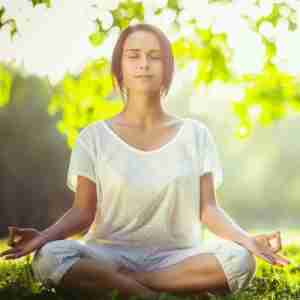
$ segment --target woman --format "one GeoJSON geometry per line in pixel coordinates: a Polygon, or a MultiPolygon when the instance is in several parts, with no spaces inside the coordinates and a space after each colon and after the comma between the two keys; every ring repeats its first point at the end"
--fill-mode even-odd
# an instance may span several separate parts
{"type": "Polygon", "coordinates": [[[50,286],[60,286],[96,294],[117,289],[124,296],[137,295],[142,297],[155,298],[161,292],[198,295],[235,293],[247,286],[255,274],[256,264],[255,255],[274,265],[282,266],[289,263],[288,259],[276,253],[282,249],[279,231],[269,235],[250,235],[233,222],[216,203],[215,191],[222,182],[222,173],[215,142],[209,130],[202,122],[189,118],[180,118],[167,114],[162,105],[162,99],[169,91],[174,69],[174,63],[169,39],[157,28],[147,24],[138,24],[127,28],[121,33],[113,51],[112,62],[112,74],[125,102],[123,111],[111,119],[94,122],[81,131],[72,152],[67,178],[68,187],[76,193],[73,206],[58,222],[41,232],[28,229],[18,233],[24,238],[2,254],[9,259],[20,257],[36,250],[32,264],[35,277],[50,286]],[[201,239],[201,224],[205,224],[220,238],[209,242],[201,239]],[[83,240],[65,240],[66,238],[87,228],[89,229],[83,240]]]}

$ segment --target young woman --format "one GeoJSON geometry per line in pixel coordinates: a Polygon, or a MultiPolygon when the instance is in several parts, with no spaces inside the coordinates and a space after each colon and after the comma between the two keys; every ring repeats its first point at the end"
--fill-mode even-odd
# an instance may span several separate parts
{"type": "Polygon", "coordinates": [[[161,30],[149,24],[138,24],[126,28],[120,35],[113,51],[112,62],[112,71],[115,87],[119,88],[125,103],[124,109],[113,118],[94,122],[81,131],[72,152],[67,177],[67,184],[75,193],[74,203],[71,209],[56,223],[42,232],[26,229],[19,233],[24,239],[15,244],[11,243],[12,248],[4,253],[9,258],[17,258],[36,250],[32,264],[35,276],[46,285],[99,293],[116,289],[124,296],[137,295],[143,297],[154,298],[162,292],[194,295],[235,293],[248,285],[256,271],[255,255],[272,264],[282,266],[289,263],[288,259],[276,253],[282,249],[279,232],[269,235],[250,235],[239,227],[217,204],[215,191],[223,181],[222,170],[213,136],[203,122],[189,118],[181,118],[168,114],[162,106],[162,100],[167,94],[171,84],[174,68],[174,63],[170,42],[161,30]],[[220,238],[204,242],[201,237],[202,223],[220,238]],[[83,240],[64,240],[72,235],[88,228],[83,240]]]}

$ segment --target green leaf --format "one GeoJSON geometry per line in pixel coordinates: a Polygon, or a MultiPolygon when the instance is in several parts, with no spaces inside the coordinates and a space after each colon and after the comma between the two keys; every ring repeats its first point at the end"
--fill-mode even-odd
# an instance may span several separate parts
{"type": "Polygon", "coordinates": [[[106,35],[105,34],[104,32],[101,32],[97,31],[99,32],[95,32],[91,34],[90,33],[89,40],[92,44],[92,45],[97,46],[98,46],[102,44],[104,40],[106,35]]]}

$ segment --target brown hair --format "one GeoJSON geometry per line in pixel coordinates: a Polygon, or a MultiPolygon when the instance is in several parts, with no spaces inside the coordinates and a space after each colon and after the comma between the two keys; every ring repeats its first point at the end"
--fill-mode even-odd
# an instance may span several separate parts
{"type": "Polygon", "coordinates": [[[138,23],[140,24],[130,25],[121,32],[113,50],[111,66],[111,73],[113,80],[113,88],[117,89],[116,83],[120,90],[122,98],[124,99],[124,90],[122,78],[122,73],[121,62],[123,50],[123,46],[126,39],[130,34],[139,30],[148,31],[154,33],[158,39],[162,50],[162,61],[164,66],[163,71],[162,94],[167,95],[171,84],[174,72],[174,59],[170,42],[164,33],[158,28],[152,25],[144,23],[138,23]]]}

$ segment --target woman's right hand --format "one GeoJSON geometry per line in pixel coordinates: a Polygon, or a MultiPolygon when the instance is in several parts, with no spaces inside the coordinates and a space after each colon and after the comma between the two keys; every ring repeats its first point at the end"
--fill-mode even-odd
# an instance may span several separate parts
{"type": "Polygon", "coordinates": [[[13,226],[9,227],[9,236],[8,240],[7,245],[13,247],[1,253],[0,252],[0,257],[4,257],[4,259],[15,259],[27,255],[36,250],[42,247],[46,243],[43,241],[41,233],[37,230],[33,228],[21,228],[13,226]]]}

